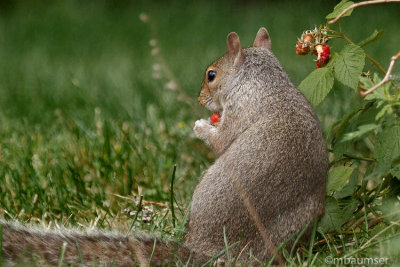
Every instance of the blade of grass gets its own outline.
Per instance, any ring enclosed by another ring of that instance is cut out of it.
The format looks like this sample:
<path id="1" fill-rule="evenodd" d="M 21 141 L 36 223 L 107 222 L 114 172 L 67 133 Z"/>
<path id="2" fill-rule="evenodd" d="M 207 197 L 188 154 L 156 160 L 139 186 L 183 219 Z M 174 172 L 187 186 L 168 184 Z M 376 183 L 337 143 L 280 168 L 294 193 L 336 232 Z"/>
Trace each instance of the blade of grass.
<path id="1" fill-rule="evenodd" d="M 317 252 L 314 256 L 310 264 L 310 266 L 315 266 L 314 263 L 317 258 L 317 257 L 319 254 L 319 252 Z"/>
<path id="2" fill-rule="evenodd" d="M 312 251 L 315 239 L 317 227 L 317 224 L 318 220 L 316 219 L 314 219 L 314 223 L 311 237 L 309 249 L 308 254 L 307 262 L 307 266 L 310 266 L 310 261 L 312 257 Z"/>
<path id="3" fill-rule="evenodd" d="M 176 165 L 175 163 L 173 170 L 171 181 L 170 190 L 170 208 L 172 215 L 172 220 L 173 226 L 175 229 L 175 223 L 176 219 L 174 207 L 174 194 L 173 187 L 175 178 L 176 170 Z"/>
<path id="4" fill-rule="evenodd" d="M 130 232 L 134 226 L 135 223 L 137 219 L 139 213 L 141 209 L 143 197 L 143 195 L 141 195 L 140 198 L 138 206 L 136 212 L 134 219 L 131 224 L 126 236 L 128 236 Z"/>
<path id="5" fill-rule="evenodd" d="M 229 247 L 227 238 L 226 233 L 226 229 L 224 225 L 223 230 L 224 239 L 225 247 L 225 252 L 227 259 L 228 263 L 232 262 L 231 261 L 231 257 L 230 252 L 228 248 Z"/>
<path id="6" fill-rule="evenodd" d="M 369 245 L 367 246 L 360 246 L 362 247 L 358 249 L 353 251 L 348 254 L 342 257 L 344 258 L 348 258 L 353 255 L 362 251 L 376 244 L 392 239 L 397 237 L 400 236 L 400 233 L 398 233 L 387 237 L 380 240 L 374 241 L 376 242 L 369 243 Z M 363 244 L 366 245 L 367 243 Z"/>
<path id="7" fill-rule="evenodd" d="M 58 267 L 62 267 L 63 265 L 64 257 L 67 245 L 67 244 L 65 241 L 62 246 L 60 258 L 58 263 Z"/>
<path id="8" fill-rule="evenodd" d="M 157 240 L 156 238 L 154 241 L 154 242 L 151 255 L 150 254 L 149 262 L 149 266 L 151 266 L 151 262 L 155 251 Z"/>
<path id="9" fill-rule="evenodd" d="M 2 266 L 2 255 L 3 239 L 3 224 L 0 224 L 0 267 Z"/>
<path id="10" fill-rule="evenodd" d="M 292 258 L 293 253 L 296 246 L 300 239 L 308 228 L 311 222 L 308 222 L 305 228 L 300 232 L 295 241 L 293 245 L 292 246 L 289 256 L 289 258 Z"/>
<path id="11" fill-rule="evenodd" d="M 204 267 L 213 263 L 215 260 L 219 258 L 226 253 L 225 249 L 223 250 L 217 254 L 212 256 L 212 258 L 202 265 L 200 266 L 203 267 Z M 238 242 L 237 242 L 233 244 L 228 247 L 228 249 L 231 249 L 238 244 L 240 243 Z"/>
<path id="12" fill-rule="evenodd" d="M 339 237 L 341 241 L 342 245 L 343 253 L 346 254 L 347 252 L 344 240 L 344 236 L 342 235 L 339 236 Z"/>
<path id="13" fill-rule="evenodd" d="M 80 247 L 80 246 L 78 242 L 76 242 L 76 245 L 77 249 L 81 264 L 81 266 L 85 266 L 85 265 L 82 253 Z"/>

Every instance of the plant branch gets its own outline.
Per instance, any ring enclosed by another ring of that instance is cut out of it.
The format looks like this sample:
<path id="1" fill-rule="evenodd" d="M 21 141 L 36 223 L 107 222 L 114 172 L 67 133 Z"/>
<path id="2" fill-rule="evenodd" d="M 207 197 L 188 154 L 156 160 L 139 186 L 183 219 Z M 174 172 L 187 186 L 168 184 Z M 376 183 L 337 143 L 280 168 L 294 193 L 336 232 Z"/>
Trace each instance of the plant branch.
<path id="1" fill-rule="evenodd" d="M 372 62 L 383 74 L 386 74 L 386 72 L 384 68 L 375 60 L 367 54 L 365 54 L 366 58 Z"/>
<path id="2" fill-rule="evenodd" d="M 366 95 L 370 94 L 371 93 L 375 90 L 381 86 L 385 83 L 389 81 L 392 75 L 393 68 L 396 61 L 400 56 L 400 52 L 399 51 L 396 55 L 391 58 L 391 61 L 388 69 L 384 78 L 377 84 L 368 90 L 366 91 L 361 91 L 360 93 L 362 98 L 364 99 Z"/>
<path id="3" fill-rule="evenodd" d="M 368 5 L 385 3 L 396 2 L 400 2 L 400 0 L 373 0 L 369 1 L 366 1 L 353 4 L 348 7 L 339 14 L 335 19 L 331 20 L 327 23 L 332 24 L 333 24 L 337 22 L 342 16 L 350 10 L 355 8 L 358 7 Z"/>
<path id="4" fill-rule="evenodd" d="M 376 161 L 372 158 L 362 157 L 349 154 L 343 154 L 344 157 L 348 159 L 362 160 L 363 161 L 374 162 Z"/>

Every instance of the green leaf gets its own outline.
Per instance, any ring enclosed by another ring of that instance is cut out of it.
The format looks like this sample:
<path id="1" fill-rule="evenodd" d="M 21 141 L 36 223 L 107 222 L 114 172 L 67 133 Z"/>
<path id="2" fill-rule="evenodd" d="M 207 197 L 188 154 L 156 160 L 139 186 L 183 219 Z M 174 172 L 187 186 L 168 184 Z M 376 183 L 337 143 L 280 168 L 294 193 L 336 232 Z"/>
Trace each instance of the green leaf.
<path id="1" fill-rule="evenodd" d="M 375 84 L 372 79 L 373 78 L 369 77 L 361 76 L 359 79 L 360 84 L 360 88 L 365 89 L 363 90 L 367 90 L 373 87 Z M 367 96 L 368 98 L 368 95 Z"/>
<path id="2" fill-rule="evenodd" d="M 379 39 L 384 35 L 384 31 L 382 30 L 379 31 L 375 29 L 373 33 L 368 37 L 362 41 L 357 44 L 358 45 L 361 47 L 366 46 L 366 45 Z"/>
<path id="3" fill-rule="evenodd" d="M 400 157 L 395 159 L 394 159 L 392 163 L 392 170 L 391 168 L 390 173 L 398 179 L 400 180 Z"/>
<path id="4" fill-rule="evenodd" d="M 344 10 L 351 5 L 355 3 L 354 2 L 346 0 L 342 0 L 340 3 L 335 6 L 333 12 L 332 12 L 326 16 L 326 19 L 329 20 L 334 19 Z M 350 16 L 353 10 L 354 9 L 351 9 L 342 16 Z"/>
<path id="5" fill-rule="evenodd" d="M 366 124 L 364 125 L 360 125 L 357 130 L 349 133 L 346 133 L 342 139 L 341 138 L 342 143 L 344 141 L 349 141 L 354 139 L 359 138 L 379 128 L 380 126 L 376 124 Z"/>
<path id="6" fill-rule="evenodd" d="M 351 175 L 353 171 L 353 168 L 344 166 L 339 166 L 334 168 L 330 171 L 328 175 L 327 188 L 327 194 L 329 195 L 337 191 L 343 187 L 343 186 L 347 181 Z"/>
<path id="7" fill-rule="evenodd" d="M 354 198 L 351 198 L 347 199 L 339 200 L 338 203 L 339 206 L 342 211 L 342 215 L 343 223 L 347 221 L 352 215 L 358 206 L 359 202 Z"/>
<path id="8" fill-rule="evenodd" d="M 319 224 L 318 231 L 321 233 L 336 231 L 340 231 L 341 227 L 352 215 L 358 205 L 358 201 L 354 199 L 344 200 L 339 201 L 332 197 L 327 197 L 326 202 L 325 213 L 321 220 Z"/>
<path id="9" fill-rule="evenodd" d="M 326 200 L 325 212 L 323 217 L 321 219 L 318 230 L 319 232 L 324 233 L 329 232 L 334 230 L 339 231 L 342 224 L 341 216 L 341 212 L 340 208 L 336 199 L 332 197 L 327 197 Z"/>
<path id="10" fill-rule="evenodd" d="M 355 189 L 358 184 L 358 178 L 359 174 L 358 167 L 355 172 L 354 170 L 349 180 L 349 182 L 338 192 L 336 192 L 334 197 L 337 199 L 342 198 L 344 198 L 352 195 Z"/>
<path id="11" fill-rule="evenodd" d="M 390 101 L 390 96 L 386 95 L 385 91 L 389 91 L 390 87 L 390 83 L 384 83 L 383 85 L 379 87 L 371 93 L 366 96 L 365 99 L 368 100 L 377 100 Z M 370 78 L 362 77 L 361 77 L 360 81 L 364 84 L 363 87 L 366 91 L 367 90 L 371 88 L 380 82 L 381 82 L 381 79 L 377 73 L 374 73 L 374 77 L 372 81 Z"/>
<path id="12" fill-rule="evenodd" d="M 400 126 L 398 122 L 393 125 L 384 127 L 382 131 L 377 134 L 375 144 L 374 157 L 377 161 L 380 166 L 380 169 L 387 171 L 391 168 L 392 162 L 400 156 Z"/>
<path id="13" fill-rule="evenodd" d="M 315 70 L 312 72 L 300 83 L 299 88 L 304 94 L 309 101 L 311 102 L 314 107 L 319 105 L 333 87 L 334 80 L 331 68 L 324 67 Z"/>
<path id="14" fill-rule="evenodd" d="M 391 169 L 390 173 L 398 179 L 400 180 L 400 165 L 397 165 L 395 166 Z"/>
<path id="15" fill-rule="evenodd" d="M 387 166 L 383 164 L 373 163 L 367 167 L 367 171 L 366 171 L 363 179 L 363 183 L 365 183 L 371 180 L 376 182 L 380 181 L 382 176 L 386 175 L 388 172 L 390 167 Z"/>
<path id="16" fill-rule="evenodd" d="M 377 121 L 381 118 L 386 114 L 390 115 L 393 114 L 393 106 L 390 104 L 386 104 L 388 105 L 384 105 L 382 109 L 380 111 L 376 116 L 376 119 Z"/>
<path id="17" fill-rule="evenodd" d="M 400 218 L 398 203 L 398 201 L 395 196 L 394 198 L 392 193 L 391 196 L 383 198 L 382 201 L 382 205 L 377 205 L 377 210 L 383 215 L 382 217 L 384 218 L 384 222 L 391 222 L 398 221 Z M 393 186 L 392 181 L 394 181 L 395 180 L 391 180 L 391 184 L 393 189 L 398 189 L 397 186 Z M 397 196 L 398 194 L 400 192 L 397 192 Z M 398 180 L 397 183 L 399 182 Z M 394 190 L 397 191 L 399 190 Z"/>
<path id="18" fill-rule="evenodd" d="M 345 85 L 350 87 L 354 89 L 357 89 L 360 78 L 361 73 L 363 69 L 365 62 L 365 54 L 363 49 L 356 45 L 350 44 L 345 46 L 341 52 L 336 56 L 334 63 L 334 68 L 335 78 L 339 81 Z"/>

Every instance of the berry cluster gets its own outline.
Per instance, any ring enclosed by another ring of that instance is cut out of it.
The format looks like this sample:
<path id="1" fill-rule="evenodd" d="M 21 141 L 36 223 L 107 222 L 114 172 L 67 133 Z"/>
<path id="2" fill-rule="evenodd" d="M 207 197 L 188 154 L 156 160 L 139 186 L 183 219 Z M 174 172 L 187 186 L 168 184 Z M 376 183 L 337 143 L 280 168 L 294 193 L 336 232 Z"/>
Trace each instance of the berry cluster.
<path id="1" fill-rule="evenodd" d="M 296 45 L 296 54 L 301 55 L 305 55 L 310 53 L 314 53 L 317 57 L 316 62 L 317 68 L 323 67 L 328 61 L 330 57 L 330 48 L 327 44 L 329 39 L 327 36 L 327 28 L 316 28 L 313 30 L 309 30 L 305 31 L 299 39 Z"/>

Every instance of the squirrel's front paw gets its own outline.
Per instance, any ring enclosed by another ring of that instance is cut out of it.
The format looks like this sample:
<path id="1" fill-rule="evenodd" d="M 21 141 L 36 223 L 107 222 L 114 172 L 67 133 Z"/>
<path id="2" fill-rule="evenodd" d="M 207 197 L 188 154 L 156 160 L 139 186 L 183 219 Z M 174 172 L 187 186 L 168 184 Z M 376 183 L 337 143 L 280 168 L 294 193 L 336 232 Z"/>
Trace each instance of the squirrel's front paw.
<path id="1" fill-rule="evenodd" d="M 209 121 L 204 119 L 200 119 L 195 122 L 195 125 L 193 129 L 195 134 L 197 138 L 204 140 L 207 144 L 208 142 L 208 136 L 216 130 L 214 126 L 211 125 Z"/>

